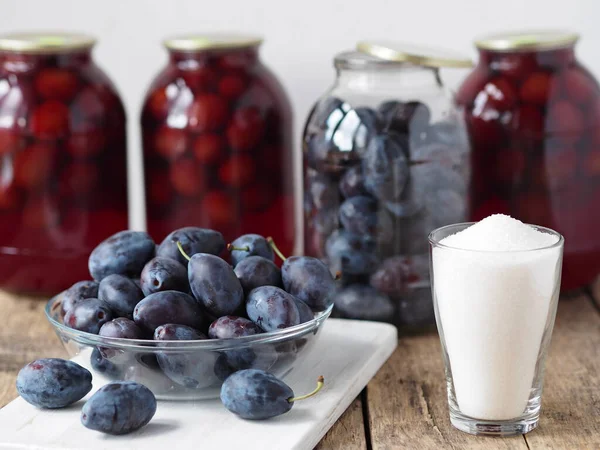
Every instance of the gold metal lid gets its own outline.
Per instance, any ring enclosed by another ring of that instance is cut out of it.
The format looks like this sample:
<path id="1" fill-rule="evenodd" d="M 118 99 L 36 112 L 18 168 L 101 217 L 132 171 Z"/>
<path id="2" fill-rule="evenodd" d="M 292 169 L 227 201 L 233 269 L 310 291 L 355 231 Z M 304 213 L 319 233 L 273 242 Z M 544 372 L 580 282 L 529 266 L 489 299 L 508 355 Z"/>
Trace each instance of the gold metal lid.
<path id="1" fill-rule="evenodd" d="M 398 62 L 407 62 L 416 65 L 437 68 L 447 67 L 450 68 L 469 68 L 473 66 L 472 60 L 465 56 L 449 50 L 428 48 L 415 45 L 409 43 L 382 41 L 362 41 L 357 43 L 357 50 L 384 60 Z"/>
<path id="2" fill-rule="evenodd" d="M 94 46 L 97 41 L 92 37 L 87 35 L 81 34 L 58 32 L 37 32 L 35 33 L 13 33 L 0 35 L 0 51 L 8 51 L 22 53 L 34 53 L 39 54 L 72 52 L 72 51 L 88 49 Z"/>
<path id="3" fill-rule="evenodd" d="M 164 44 L 167 49 L 181 51 L 219 50 L 255 47 L 259 46 L 264 41 L 261 37 L 249 35 L 210 33 L 211 34 L 191 35 L 186 35 L 165 39 Z"/>
<path id="4" fill-rule="evenodd" d="M 562 30 L 543 30 L 539 31 L 528 31 L 500 33 L 483 37 L 475 40 L 475 46 L 479 49 L 485 50 L 504 51 L 548 50 L 555 49 L 571 46 L 577 42 L 580 36 L 576 33 Z"/>

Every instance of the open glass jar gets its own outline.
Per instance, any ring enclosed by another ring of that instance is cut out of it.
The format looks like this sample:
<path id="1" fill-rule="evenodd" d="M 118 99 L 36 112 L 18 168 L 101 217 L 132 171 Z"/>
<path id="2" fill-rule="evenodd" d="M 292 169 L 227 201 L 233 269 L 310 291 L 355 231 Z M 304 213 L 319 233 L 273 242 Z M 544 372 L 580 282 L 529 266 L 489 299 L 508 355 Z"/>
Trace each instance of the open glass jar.
<path id="1" fill-rule="evenodd" d="M 359 50 L 338 54 L 333 61 L 338 75 L 334 84 L 316 104 L 307 121 L 303 138 L 304 172 L 305 253 L 323 259 L 335 271 L 341 272 L 341 286 L 335 301 L 335 313 L 342 317 L 390 321 L 406 329 L 434 324 L 429 277 L 429 232 L 440 226 L 463 221 L 467 218 L 467 190 L 470 176 L 469 147 L 461 113 L 454 107 L 451 96 L 442 83 L 439 71 L 441 67 L 470 67 L 470 61 L 448 54 L 406 46 L 360 43 Z"/>
<path id="2" fill-rule="evenodd" d="M 600 200 L 600 88 L 596 80 L 576 59 L 574 47 L 579 37 L 571 32 L 543 32 L 495 35 L 476 41 L 480 56 L 478 65 L 465 80 L 457 94 L 457 101 L 464 109 L 473 148 L 473 175 L 471 189 L 472 220 L 478 220 L 492 213 L 505 213 L 529 223 L 555 229 L 565 237 L 563 271 L 561 289 L 568 290 L 584 286 L 600 272 L 600 209 L 596 206 Z"/>
<path id="3" fill-rule="evenodd" d="M 96 41 L 88 36 L 56 33 L 52 34 L 13 34 L 0 36 L 0 288 L 23 293 L 54 294 L 67 288 L 76 281 L 87 278 L 87 259 L 90 251 L 101 241 L 112 234 L 127 227 L 127 201 L 125 111 L 113 84 L 91 58 L 91 49 Z"/>
<path id="4" fill-rule="evenodd" d="M 197 226 L 217 229 L 229 240 L 250 232 L 272 237 L 287 255 L 294 250 L 295 231 L 293 184 L 292 126 L 291 107 L 283 88 L 275 77 L 260 61 L 258 49 L 262 39 L 245 36 L 206 35 L 181 37 L 164 42 L 169 52 L 169 62 L 155 79 L 148 91 L 142 113 L 142 122 L 148 231 L 158 242 L 174 229 L 185 226 Z"/>

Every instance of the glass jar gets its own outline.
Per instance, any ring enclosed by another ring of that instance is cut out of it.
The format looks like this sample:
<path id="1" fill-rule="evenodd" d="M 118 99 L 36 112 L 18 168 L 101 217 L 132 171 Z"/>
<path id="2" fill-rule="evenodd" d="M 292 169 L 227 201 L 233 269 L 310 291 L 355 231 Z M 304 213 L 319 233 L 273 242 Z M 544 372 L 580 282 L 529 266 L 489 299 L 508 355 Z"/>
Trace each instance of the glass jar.
<path id="1" fill-rule="evenodd" d="M 454 108 L 451 96 L 442 84 L 439 69 L 443 67 L 471 67 L 470 61 L 413 47 L 360 43 L 359 50 L 338 54 L 334 61 L 337 77 L 333 86 L 317 102 L 307 120 L 303 137 L 304 173 L 305 253 L 320 258 L 328 263 L 333 272 L 340 272 L 340 288 L 335 301 L 335 313 L 341 317 L 390 321 L 405 329 L 417 329 L 434 323 L 429 276 L 429 253 L 428 234 L 437 227 L 463 221 L 467 218 L 467 189 L 470 175 L 468 142 L 461 114 Z"/>
<path id="2" fill-rule="evenodd" d="M 230 241 L 242 234 L 251 232 L 273 237 L 284 253 L 291 254 L 294 248 L 295 231 L 293 187 L 292 120 L 290 103 L 278 79 L 260 62 L 258 48 L 262 41 L 251 36 L 186 36 L 165 41 L 169 54 L 169 62 L 152 83 L 145 100 L 141 120 L 142 124 L 148 231 L 158 242 L 174 229 L 185 226 L 196 226 L 217 229 Z"/>
<path id="3" fill-rule="evenodd" d="M 600 272 L 600 214 L 597 204 L 600 200 L 600 88 L 596 80 L 576 59 L 574 49 L 578 36 L 572 33 L 560 32 L 538 32 L 530 34 L 504 34 L 487 37 L 476 42 L 480 56 L 479 63 L 463 83 L 457 94 L 457 101 L 464 108 L 473 150 L 473 175 L 471 189 L 472 220 L 478 220 L 492 213 L 509 214 L 526 222 L 555 229 L 565 237 L 562 289 L 568 290 L 584 286 Z"/>
<path id="4" fill-rule="evenodd" d="M 91 55 L 94 39 L 88 36 L 57 33 L 53 34 L 13 34 L 0 36 L 0 288 L 23 293 L 54 294 L 67 288 L 76 281 L 88 278 L 87 259 L 91 250 L 106 237 L 127 227 L 127 196 L 125 111 L 112 82 L 94 62 Z"/>

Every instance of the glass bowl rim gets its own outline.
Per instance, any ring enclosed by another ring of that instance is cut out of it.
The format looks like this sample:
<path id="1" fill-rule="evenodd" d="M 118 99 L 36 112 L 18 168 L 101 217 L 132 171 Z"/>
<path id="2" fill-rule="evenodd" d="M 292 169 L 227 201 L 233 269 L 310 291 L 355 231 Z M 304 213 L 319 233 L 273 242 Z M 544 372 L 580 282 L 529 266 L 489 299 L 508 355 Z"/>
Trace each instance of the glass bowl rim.
<path id="1" fill-rule="evenodd" d="M 431 246 L 445 249 L 469 252 L 474 253 L 505 254 L 512 254 L 527 253 L 556 248 L 563 246 L 564 242 L 564 236 L 553 229 L 533 224 L 525 223 L 527 225 L 535 229 L 552 235 L 558 238 L 555 243 L 541 247 L 537 247 L 532 249 L 522 250 L 478 250 L 465 248 L 442 244 L 440 240 L 435 239 L 433 235 L 449 228 L 455 228 L 464 227 L 463 230 L 477 223 L 475 220 L 470 222 L 462 222 L 448 225 L 437 228 L 430 232 L 428 236 L 428 240 Z M 446 236 L 447 238 L 450 234 Z"/>
<path id="2" fill-rule="evenodd" d="M 257 345 L 275 343 L 297 339 L 317 330 L 330 315 L 333 308 L 333 303 L 325 310 L 315 313 L 315 317 L 310 321 L 297 325 L 279 330 L 271 331 L 258 334 L 227 339 L 212 339 L 198 340 L 164 341 L 145 339 L 132 339 L 105 337 L 71 328 L 57 321 L 52 315 L 52 310 L 61 293 L 50 299 L 45 306 L 44 311 L 47 319 L 61 338 L 65 335 L 79 343 L 87 345 L 102 346 L 129 351 L 137 350 L 145 352 L 160 352 L 175 353 L 185 351 L 225 351 L 235 349 L 251 347 Z"/>

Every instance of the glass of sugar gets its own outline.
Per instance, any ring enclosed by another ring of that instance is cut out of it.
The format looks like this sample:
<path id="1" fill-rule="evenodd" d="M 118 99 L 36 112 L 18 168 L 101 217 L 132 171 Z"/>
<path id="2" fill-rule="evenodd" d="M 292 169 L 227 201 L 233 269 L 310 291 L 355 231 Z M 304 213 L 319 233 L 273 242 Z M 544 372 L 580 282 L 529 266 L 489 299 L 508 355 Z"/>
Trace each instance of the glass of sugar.
<path id="1" fill-rule="evenodd" d="M 429 235 L 430 247 L 430 265 L 436 320 L 443 351 L 451 422 L 457 428 L 468 433 L 505 436 L 526 433 L 537 427 L 540 413 L 544 365 L 555 317 L 559 295 L 564 238 L 559 233 L 543 227 L 528 225 L 506 215 L 493 215 L 477 223 L 462 223 L 436 229 Z"/>

